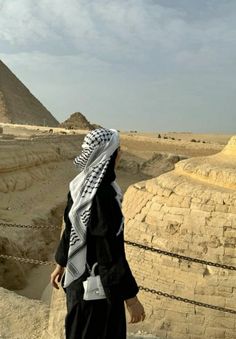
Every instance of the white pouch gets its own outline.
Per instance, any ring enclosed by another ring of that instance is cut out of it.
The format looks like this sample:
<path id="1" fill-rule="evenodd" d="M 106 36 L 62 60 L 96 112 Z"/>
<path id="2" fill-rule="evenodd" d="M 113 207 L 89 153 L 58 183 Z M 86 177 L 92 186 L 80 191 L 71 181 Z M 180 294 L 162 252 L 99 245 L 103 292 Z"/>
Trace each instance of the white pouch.
<path id="1" fill-rule="evenodd" d="M 106 296 L 102 285 L 100 276 L 99 275 L 95 276 L 95 268 L 98 264 L 99 263 L 95 263 L 93 266 L 89 276 L 86 281 L 83 282 L 84 290 L 83 300 L 93 300 L 106 299 Z"/>

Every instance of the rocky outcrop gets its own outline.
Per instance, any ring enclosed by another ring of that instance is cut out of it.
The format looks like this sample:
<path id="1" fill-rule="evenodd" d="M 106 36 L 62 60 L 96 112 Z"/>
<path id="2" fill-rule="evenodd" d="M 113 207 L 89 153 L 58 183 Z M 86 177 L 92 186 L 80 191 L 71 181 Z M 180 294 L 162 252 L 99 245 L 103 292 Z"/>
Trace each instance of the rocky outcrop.
<path id="1" fill-rule="evenodd" d="M 100 127 L 99 125 L 91 124 L 83 114 L 79 112 L 74 112 L 76 113 L 71 114 L 71 116 L 66 120 L 62 123 L 61 122 L 60 127 L 61 127 L 69 129 L 78 129 L 91 130 Z"/>
<path id="2" fill-rule="evenodd" d="M 233 137 L 223 151 L 213 156 L 187 159 L 175 164 L 175 170 L 150 180 L 133 185 L 127 191 L 124 202 L 124 211 L 126 218 L 126 239 L 176 253 L 209 261 L 236 266 L 236 255 L 235 251 L 236 239 L 236 137 Z M 127 246 L 128 258 L 139 284 L 151 288 L 172 294 L 215 305 L 236 309 L 235 272 L 182 260 Z M 140 296 L 145 305 L 148 320 L 142 324 L 141 329 L 152 328 L 153 333 L 164 338 L 182 339 L 199 338 L 236 338 L 236 323 L 234 315 L 191 305 L 140 291 Z"/>
<path id="3" fill-rule="evenodd" d="M 4 226 L 0 225 L 1 236 L 0 239 L 0 254 L 43 260 L 47 260 L 54 251 L 60 230 L 50 230 L 50 226 L 56 226 L 60 225 L 68 190 L 68 183 L 75 176 L 77 172 L 72 160 L 79 152 L 83 136 L 52 136 L 34 140 L 2 141 L 0 149 L 0 223 L 7 224 L 15 224 L 49 226 L 47 230 L 39 229 L 32 229 Z M 1 259 L 0 280 L 0 286 L 15 290 L 22 289 L 27 283 L 26 279 L 27 273 L 32 270 L 32 265 L 27 264 L 7 259 Z"/>
<path id="4" fill-rule="evenodd" d="M 0 303 L 1 309 L 0 334 L 1 339 L 37 339 L 41 338 L 42 332 L 47 328 L 48 320 L 48 315 L 49 309 L 47 305 L 39 301 L 35 300 L 31 300 L 21 296 L 0 287 Z"/>
<path id="5" fill-rule="evenodd" d="M 7 123 L 14 123 L 31 125 L 48 126 L 57 126 L 59 123 L 52 115 L 42 104 L 39 100 L 35 98 L 32 94 L 23 84 L 11 71 L 0 59 L 0 122 Z"/>
<path id="6" fill-rule="evenodd" d="M 137 174 L 139 173 L 147 176 L 147 177 L 153 177 L 158 176 L 174 169 L 176 163 L 183 159 L 187 158 L 186 157 L 169 153 L 159 152 L 155 152 L 146 159 L 141 158 L 136 155 L 130 155 L 127 151 L 124 158 L 123 155 L 120 161 L 118 168 L 122 170 L 126 171 L 130 173 Z"/>

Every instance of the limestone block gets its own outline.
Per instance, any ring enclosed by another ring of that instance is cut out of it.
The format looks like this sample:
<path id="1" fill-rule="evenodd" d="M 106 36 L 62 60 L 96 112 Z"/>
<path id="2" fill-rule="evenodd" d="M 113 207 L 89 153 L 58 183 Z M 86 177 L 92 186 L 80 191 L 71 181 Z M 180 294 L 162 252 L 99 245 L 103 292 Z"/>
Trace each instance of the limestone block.
<path id="1" fill-rule="evenodd" d="M 225 307 L 232 309 L 236 310 L 235 309 L 236 301 L 236 296 L 234 296 L 234 293 L 232 296 L 228 298 L 227 296 L 226 298 Z"/>
<path id="2" fill-rule="evenodd" d="M 222 227 L 216 227 L 218 228 L 212 227 L 208 227 L 208 225 L 204 228 L 206 237 L 210 238 L 212 236 L 216 236 L 220 238 L 221 239 L 223 238 L 224 232 L 224 228 Z M 206 221 L 207 223 L 207 218 Z"/>
<path id="3" fill-rule="evenodd" d="M 189 208 L 190 206 L 191 201 L 191 197 L 187 196 L 184 196 L 184 198 L 181 204 L 181 207 L 185 208 Z"/>
<path id="4" fill-rule="evenodd" d="M 162 209 L 163 204 L 159 203 L 154 201 L 151 205 L 150 208 L 150 210 L 157 212 L 160 211 L 161 207 Z"/>
<path id="5" fill-rule="evenodd" d="M 201 204 L 200 209 L 203 211 L 211 212 L 215 211 L 215 205 L 203 204 Z"/>
<path id="6" fill-rule="evenodd" d="M 199 218 L 201 219 L 196 218 L 195 215 L 191 214 L 191 212 L 190 210 L 190 214 L 185 216 L 184 216 L 183 220 L 183 224 L 184 228 L 186 228 L 190 233 L 194 233 L 194 234 L 203 232 L 204 234 L 206 218 L 202 217 Z"/>
<path id="7" fill-rule="evenodd" d="M 224 255 L 229 257 L 234 258 L 236 257 L 236 248 L 224 248 Z"/>
<path id="8" fill-rule="evenodd" d="M 186 318 L 186 322 L 187 320 L 190 324 L 194 323 L 199 325 L 203 325 L 205 321 L 205 316 L 203 315 L 191 314 L 187 313 Z"/>
<path id="9" fill-rule="evenodd" d="M 230 227 L 225 227 L 223 230 L 223 234 L 225 238 L 232 237 L 234 237 L 236 234 L 235 230 Z"/>
<path id="10" fill-rule="evenodd" d="M 152 200 L 150 201 L 148 201 L 146 205 L 142 208 L 140 213 L 147 215 L 148 214 L 152 204 Z"/>
<path id="11" fill-rule="evenodd" d="M 154 195 L 154 196 L 159 194 L 161 189 L 157 184 L 157 182 L 156 178 L 152 179 L 151 179 L 146 182 L 146 190 L 153 195 Z"/>
<path id="12" fill-rule="evenodd" d="M 227 219 L 222 216 L 222 217 L 217 216 L 215 217 L 211 217 L 207 219 L 207 225 L 211 227 L 217 228 L 218 227 L 223 228 L 223 226 L 231 226 L 232 223 Z"/>
<path id="13" fill-rule="evenodd" d="M 142 222 L 143 223 L 146 217 L 146 214 L 144 213 L 139 213 L 135 215 L 135 220 L 139 221 L 141 225 Z"/>
<path id="14" fill-rule="evenodd" d="M 234 228 L 235 230 L 236 226 L 236 215 L 234 214 L 233 216 L 232 214 L 228 217 L 230 217 L 229 224 L 229 226 L 231 221 L 232 228 Z"/>
<path id="15" fill-rule="evenodd" d="M 184 217 L 183 215 L 175 214 L 166 214 L 165 216 L 165 220 L 169 222 L 175 223 L 179 223 L 179 224 L 183 223 Z"/>
<path id="16" fill-rule="evenodd" d="M 207 246 L 213 248 L 217 248 L 223 245 L 222 244 L 222 243 L 220 239 L 215 235 L 211 235 L 209 240 L 207 242 Z M 223 249 L 221 250 L 223 251 Z M 221 252 L 223 253 L 225 252 Z"/>
<path id="17" fill-rule="evenodd" d="M 226 329 L 225 334 L 225 339 L 231 339 L 235 338 L 235 330 L 230 330 Z"/>
<path id="18" fill-rule="evenodd" d="M 205 326 L 199 325 L 195 323 L 196 324 L 191 324 L 191 326 L 189 326 L 189 331 L 188 333 L 196 335 L 202 335 L 202 338 L 205 332 Z"/>
<path id="19" fill-rule="evenodd" d="M 173 193 L 169 196 L 168 203 L 169 205 L 175 207 L 181 207 L 182 201 L 183 203 L 184 197 L 182 196 L 180 196 L 174 193 Z"/>
<path id="20" fill-rule="evenodd" d="M 179 232 L 181 225 L 180 223 L 174 222 L 168 222 L 165 228 L 165 232 L 170 234 L 171 235 L 175 235 L 173 234 L 179 233 Z M 173 242 L 172 243 L 173 245 Z"/>
<path id="21" fill-rule="evenodd" d="M 199 203 L 195 202 L 191 202 L 190 208 L 192 209 L 190 210 L 201 210 L 202 208 L 202 203 L 201 202 Z"/>
<path id="22" fill-rule="evenodd" d="M 216 287 L 215 286 L 211 286 L 207 285 L 208 286 L 197 285 L 194 290 L 194 294 L 197 295 L 215 295 L 216 291 Z"/>
<path id="23" fill-rule="evenodd" d="M 233 287 L 221 286 L 219 286 L 216 291 L 216 295 L 217 295 L 229 298 L 232 296 L 233 296 Z"/>
<path id="24" fill-rule="evenodd" d="M 49 318 L 49 322 L 47 332 L 42 339 L 48 339 L 46 338 L 55 339 L 64 339 L 65 336 L 64 331 L 64 323 L 66 312 L 66 308 L 65 295 L 64 291 L 61 289 L 58 291 L 53 290 L 51 301 Z"/>
<path id="25" fill-rule="evenodd" d="M 170 328 L 172 333 L 180 334 L 185 337 L 185 335 L 189 333 L 189 325 L 186 323 L 184 323 L 176 322 L 173 318 L 169 320 L 170 325 L 171 324 Z M 165 322 L 167 322 L 166 319 Z"/>
<path id="26" fill-rule="evenodd" d="M 228 212 L 231 213 L 236 214 L 236 206 L 229 206 L 228 208 Z"/>
<path id="27" fill-rule="evenodd" d="M 162 211 L 157 212 L 153 211 L 151 211 L 146 215 L 145 220 L 146 224 L 155 225 L 153 226 L 158 225 L 159 221 L 162 220 L 163 220 L 165 213 Z"/>
<path id="28" fill-rule="evenodd" d="M 190 209 L 190 214 L 192 217 L 194 219 L 199 220 L 197 221 L 203 225 L 205 225 L 205 220 L 210 217 L 210 213 L 206 211 L 196 210 L 194 210 Z"/>
<path id="29" fill-rule="evenodd" d="M 182 313 L 185 315 L 186 313 L 190 313 L 192 314 L 194 309 L 193 305 L 186 303 L 181 303 L 177 301 L 173 301 L 168 299 L 166 299 L 163 301 L 162 308 L 167 312 L 169 310 L 177 312 Z"/>
<path id="30" fill-rule="evenodd" d="M 206 337 L 209 338 L 215 339 L 217 338 L 221 338 L 219 339 L 225 338 L 225 329 L 223 329 L 215 327 L 207 327 L 205 333 Z M 215 326 L 217 325 L 216 323 Z"/>
<path id="31" fill-rule="evenodd" d="M 225 205 L 217 204 L 215 206 L 215 211 L 218 212 L 224 212 L 225 213 L 229 212 L 229 206 Z"/>
<path id="32" fill-rule="evenodd" d="M 172 207 L 171 209 L 171 213 L 177 215 L 179 214 L 180 215 L 184 216 L 190 213 L 190 209 L 189 208 L 177 207 Z"/>
<path id="33" fill-rule="evenodd" d="M 227 247 L 235 248 L 236 244 L 236 237 L 228 237 L 225 239 L 224 246 Z"/>
<path id="34" fill-rule="evenodd" d="M 132 218 L 144 208 L 147 203 L 152 197 L 152 196 L 149 192 L 145 191 L 141 191 L 137 189 L 133 186 L 129 187 L 129 188 L 124 196 L 124 199 L 122 207 L 123 207 L 123 212 L 127 220 Z"/>
<path id="35" fill-rule="evenodd" d="M 209 246 L 207 242 L 206 247 L 207 245 L 207 258 L 204 259 L 215 262 L 219 262 L 221 263 L 222 261 L 225 262 L 224 252 L 224 246 L 212 247 Z"/>

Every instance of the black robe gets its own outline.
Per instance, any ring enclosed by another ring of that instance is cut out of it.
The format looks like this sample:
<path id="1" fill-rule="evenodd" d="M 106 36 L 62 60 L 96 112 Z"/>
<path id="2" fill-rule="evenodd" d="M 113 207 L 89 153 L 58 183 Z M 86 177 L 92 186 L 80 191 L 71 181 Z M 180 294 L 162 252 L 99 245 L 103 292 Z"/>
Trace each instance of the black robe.
<path id="1" fill-rule="evenodd" d="M 88 275 L 87 271 L 78 279 L 74 281 L 65 289 L 67 298 L 66 335 L 66 339 L 122 339 L 126 338 L 126 325 L 124 304 L 124 300 L 134 297 L 138 292 L 138 286 L 132 274 L 125 256 L 124 241 L 123 230 L 119 233 L 122 217 L 120 207 L 116 199 L 116 193 L 111 184 L 115 177 L 113 168 L 108 168 L 107 172 L 101 183 L 93 200 L 91 215 L 91 219 L 87 231 L 87 262 L 90 267 L 96 262 L 98 262 L 98 269 L 107 299 L 92 301 L 83 301 L 83 287 L 82 283 Z M 68 200 L 64 215 L 65 224 L 66 226 L 57 249 L 55 257 L 57 263 L 64 267 L 67 265 L 71 224 L 68 215 L 73 202 L 69 192 Z"/>

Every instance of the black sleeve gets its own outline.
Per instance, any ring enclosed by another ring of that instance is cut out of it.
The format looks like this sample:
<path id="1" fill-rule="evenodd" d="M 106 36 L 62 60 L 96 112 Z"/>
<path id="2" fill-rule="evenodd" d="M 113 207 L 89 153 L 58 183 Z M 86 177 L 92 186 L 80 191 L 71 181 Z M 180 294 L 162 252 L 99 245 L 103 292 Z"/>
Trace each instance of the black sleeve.
<path id="1" fill-rule="evenodd" d="M 110 190 L 105 190 L 101 191 L 98 191 L 94 198 L 92 207 L 91 220 L 88 230 L 88 238 L 96 249 L 96 259 L 99 265 L 99 272 L 106 294 L 120 295 L 124 300 L 135 296 L 138 292 L 138 286 L 133 276 L 128 263 L 126 259 L 124 245 L 123 230 L 118 236 L 117 234 L 120 228 L 122 218 L 122 214 L 118 203 L 115 198 L 114 192 Z"/>
<path id="2" fill-rule="evenodd" d="M 73 203 L 70 193 L 68 193 L 68 196 L 67 205 L 64 212 L 64 216 L 65 228 L 61 237 L 60 242 L 57 248 L 55 256 L 55 259 L 58 264 L 64 267 L 66 267 L 67 263 L 69 247 L 70 236 L 71 228 L 71 223 L 68 215 L 70 210 Z"/>

